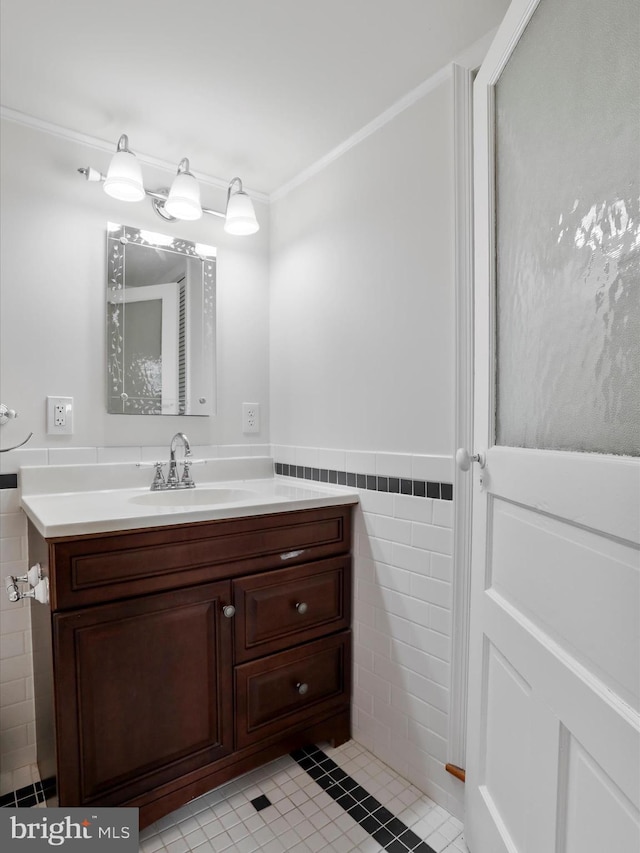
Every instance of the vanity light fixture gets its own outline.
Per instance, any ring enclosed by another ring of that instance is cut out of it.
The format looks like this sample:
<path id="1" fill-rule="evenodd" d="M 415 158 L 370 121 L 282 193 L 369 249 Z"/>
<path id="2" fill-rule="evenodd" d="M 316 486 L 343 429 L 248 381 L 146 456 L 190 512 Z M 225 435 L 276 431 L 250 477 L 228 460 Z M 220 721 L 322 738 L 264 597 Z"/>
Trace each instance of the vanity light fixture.
<path id="1" fill-rule="evenodd" d="M 157 214 L 166 221 L 187 220 L 196 220 L 207 214 L 225 219 L 224 231 L 230 234 L 244 236 L 256 233 L 259 227 L 251 199 L 244 190 L 241 179 L 235 176 L 228 185 L 226 209 L 224 213 L 201 206 L 199 184 L 191 172 L 188 159 L 184 158 L 180 161 L 177 172 L 170 189 L 149 190 L 144 187 L 140 167 L 135 155 L 130 149 L 127 134 L 122 134 L 118 142 L 116 152 L 112 159 L 106 176 L 90 166 L 77 169 L 90 182 L 103 182 L 105 193 L 121 201 L 140 201 L 146 196 L 151 198 L 153 207 Z"/>

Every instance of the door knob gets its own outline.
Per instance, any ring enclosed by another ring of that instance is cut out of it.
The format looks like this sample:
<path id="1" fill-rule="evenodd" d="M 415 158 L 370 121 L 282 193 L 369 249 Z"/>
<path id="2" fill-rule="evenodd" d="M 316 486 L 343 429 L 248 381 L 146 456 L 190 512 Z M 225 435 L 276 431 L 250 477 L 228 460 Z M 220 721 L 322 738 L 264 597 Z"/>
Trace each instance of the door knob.
<path id="1" fill-rule="evenodd" d="M 227 605 L 223 607 L 223 615 L 227 618 L 232 618 L 235 614 L 236 610 L 234 606 L 232 605 Z"/>
<path id="2" fill-rule="evenodd" d="M 479 452 L 473 455 L 470 455 L 466 448 L 459 448 L 456 452 L 455 458 L 457 466 L 463 471 L 468 471 L 472 462 L 478 462 L 479 466 L 483 469 L 486 463 L 485 453 Z"/>

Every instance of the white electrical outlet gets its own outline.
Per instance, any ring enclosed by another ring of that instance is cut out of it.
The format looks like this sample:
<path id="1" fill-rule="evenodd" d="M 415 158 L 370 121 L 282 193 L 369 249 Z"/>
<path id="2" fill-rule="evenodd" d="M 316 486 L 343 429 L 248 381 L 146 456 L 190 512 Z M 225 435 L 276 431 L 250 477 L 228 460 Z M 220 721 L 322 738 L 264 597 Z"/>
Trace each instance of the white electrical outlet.
<path id="1" fill-rule="evenodd" d="M 260 403 L 242 403 L 242 430 L 244 434 L 260 433 Z"/>
<path id="2" fill-rule="evenodd" d="M 73 434 L 73 397 L 47 397 L 47 434 Z"/>

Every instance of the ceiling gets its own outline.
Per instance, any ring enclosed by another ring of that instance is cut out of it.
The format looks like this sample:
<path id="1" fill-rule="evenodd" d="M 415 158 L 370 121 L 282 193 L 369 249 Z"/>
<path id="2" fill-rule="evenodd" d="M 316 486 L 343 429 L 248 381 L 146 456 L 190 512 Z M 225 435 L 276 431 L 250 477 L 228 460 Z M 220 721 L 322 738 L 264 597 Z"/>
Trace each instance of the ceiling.
<path id="1" fill-rule="evenodd" d="M 238 173 L 249 188 L 267 193 L 273 192 L 366 125 L 500 22 L 509 0 L 180 0 L 107 0 L 1 0 L 1 102 L 4 107 L 110 143 L 126 131 L 133 151 L 172 163 L 188 156 L 194 173 L 229 179 Z"/>

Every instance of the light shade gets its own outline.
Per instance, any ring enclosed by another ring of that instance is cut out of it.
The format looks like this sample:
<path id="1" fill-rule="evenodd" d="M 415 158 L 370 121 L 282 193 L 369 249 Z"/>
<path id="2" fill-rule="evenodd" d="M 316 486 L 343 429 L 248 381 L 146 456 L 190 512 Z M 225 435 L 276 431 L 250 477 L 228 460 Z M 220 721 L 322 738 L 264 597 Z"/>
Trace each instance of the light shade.
<path id="1" fill-rule="evenodd" d="M 225 232 L 233 235 L 244 236 L 253 234 L 259 230 L 259 226 L 251 200 L 243 190 L 239 190 L 230 195 L 227 203 L 226 218 L 224 228 Z"/>
<path id="2" fill-rule="evenodd" d="M 103 186 L 105 193 L 116 199 L 126 201 L 140 201 L 146 196 L 140 167 L 135 156 L 127 147 L 127 138 L 124 134 L 119 140 L 118 148 L 111 161 Z"/>
<path id="3" fill-rule="evenodd" d="M 202 217 L 202 209 L 200 199 L 200 190 L 197 180 L 189 171 L 188 159 L 184 158 L 181 162 L 177 174 L 172 183 L 167 200 L 164 204 L 164 210 L 171 216 L 181 220 L 195 220 Z"/>

